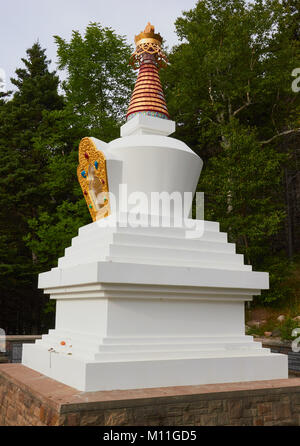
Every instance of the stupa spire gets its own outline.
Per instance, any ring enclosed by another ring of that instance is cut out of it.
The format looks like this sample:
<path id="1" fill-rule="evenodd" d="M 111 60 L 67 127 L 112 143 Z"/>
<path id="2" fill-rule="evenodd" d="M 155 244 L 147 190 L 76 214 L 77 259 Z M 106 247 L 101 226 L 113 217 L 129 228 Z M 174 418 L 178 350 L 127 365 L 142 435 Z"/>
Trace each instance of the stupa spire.
<path id="1" fill-rule="evenodd" d="M 168 111 L 159 75 L 159 69 L 167 65 L 167 59 L 161 48 L 162 40 L 160 34 L 156 33 L 153 25 L 148 22 L 145 30 L 135 37 L 136 51 L 132 54 L 130 62 L 135 69 L 139 69 L 139 72 L 126 117 L 128 120 L 141 113 L 165 119 L 169 119 Z"/>

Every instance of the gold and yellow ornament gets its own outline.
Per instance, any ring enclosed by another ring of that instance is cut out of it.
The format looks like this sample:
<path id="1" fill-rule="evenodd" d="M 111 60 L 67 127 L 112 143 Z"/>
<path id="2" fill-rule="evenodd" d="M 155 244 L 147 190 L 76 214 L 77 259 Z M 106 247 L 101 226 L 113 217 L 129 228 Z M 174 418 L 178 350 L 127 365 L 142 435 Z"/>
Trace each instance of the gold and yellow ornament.
<path id="1" fill-rule="evenodd" d="M 78 179 L 93 221 L 95 221 L 110 215 L 109 195 L 108 180 L 107 175 L 106 160 L 103 152 L 97 149 L 92 139 L 93 138 L 86 137 L 81 140 L 79 147 L 79 165 L 77 169 L 77 173 Z"/>

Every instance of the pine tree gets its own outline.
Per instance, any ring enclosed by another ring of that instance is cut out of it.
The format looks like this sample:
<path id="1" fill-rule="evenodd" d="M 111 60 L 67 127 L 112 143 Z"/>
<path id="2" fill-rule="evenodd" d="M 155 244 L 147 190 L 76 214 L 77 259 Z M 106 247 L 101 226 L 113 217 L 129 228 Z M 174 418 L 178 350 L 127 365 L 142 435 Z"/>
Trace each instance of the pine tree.
<path id="1" fill-rule="evenodd" d="M 63 100 L 57 91 L 59 80 L 55 73 L 49 71 L 49 61 L 39 43 L 35 43 L 27 52 L 27 58 L 22 58 L 25 68 L 16 69 L 16 78 L 11 80 L 16 89 L 12 97 L 2 101 L 0 105 L 0 235 L 1 242 L 0 255 L 0 285 L 1 307 L 5 311 L 0 313 L 2 318 L 6 309 L 9 314 L 9 320 L 3 328 L 20 332 L 25 329 L 31 331 L 41 330 L 41 313 L 43 302 L 40 292 L 36 290 L 37 282 L 37 257 L 35 252 L 27 248 L 24 238 L 29 231 L 28 220 L 36 216 L 39 204 L 46 201 L 44 182 L 48 162 L 52 150 L 48 147 L 41 147 L 37 142 L 52 130 L 44 126 L 44 113 L 63 108 Z"/>

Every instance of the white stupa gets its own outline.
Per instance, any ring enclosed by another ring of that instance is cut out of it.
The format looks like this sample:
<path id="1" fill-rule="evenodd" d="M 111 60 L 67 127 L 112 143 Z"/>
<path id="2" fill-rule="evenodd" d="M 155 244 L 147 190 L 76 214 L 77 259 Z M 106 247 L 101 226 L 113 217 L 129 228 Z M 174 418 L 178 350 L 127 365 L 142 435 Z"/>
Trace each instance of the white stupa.
<path id="1" fill-rule="evenodd" d="M 273 353 L 245 334 L 244 305 L 268 286 L 268 273 L 253 272 L 251 266 L 244 264 L 242 255 L 236 254 L 234 244 L 227 242 L 227 235 L 219 230 L 219 223 L 199 220 L 195 222 L 188 218 L 190 207 L 171 209 L 141 205 L 138 212 L 132 202 L 128 203 L 119 186 L 125 187 L 128 196 L 141 193 L 151 202 L 153 192 L 170 194 L 174 192 L 194 194 L 202 167 L 202 160 L 182 142 L 168 136 L 175 131 L 175 124 L 169 117 L 157 70 L 164 64 L 160 36 L 149 23 L 144 32 L 136 37 L 137 48 L 132 60 L 139 68 L 139 74 L 129 107 L 126 124 L 121 127 L 121 137 L 107 144 L 94 138 L 86 138 L 80 143 L 78 177 L 94 222 L 80 229 L 56 267 L 39 275 L 39 286 L 56 301 L 56 326 L 34 344 L 24 344 L 22 364 L 81 391 L 143 388 L 276 379 L 288 377 L 287 356 Z M 137 226 L 130 224 L 136 212 L 149 224 Z M 183 215 L 182 223 L 168 227 L 164 221 L 175 222 L 177 214 Z M 188 236 L 193 222 L 192 237 Z"/>

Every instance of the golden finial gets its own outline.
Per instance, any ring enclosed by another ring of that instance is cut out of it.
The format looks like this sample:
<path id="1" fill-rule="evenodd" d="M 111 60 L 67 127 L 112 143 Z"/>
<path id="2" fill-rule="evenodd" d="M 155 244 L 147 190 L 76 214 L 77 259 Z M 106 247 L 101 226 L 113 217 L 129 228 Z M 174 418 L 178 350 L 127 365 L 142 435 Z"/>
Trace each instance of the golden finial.
<path id="1" fill-rule="evenodd" d="M 144 32 L 147 33 L 154 33 L 155 28 L 154 27 L 150 22 L 148 22 L 145 28 Z"/>
<path id="2" fill-rule="evenodd" d="M 135 35 L 135 42 L 136 46 L 137 46 L 143 43 L 153 43 L 159 45 L 161 48 L 162 39 L 161 35 L 159 33 L 155 34 L 155 28 L 149 21 L 145 28 L 143 32 L 142 30 L 136 37 Z"/>
<path id="3" fill-rule="evenodd" d="M 161 49 L 162 41 L 163 39 L 159 33 L 155 33 L 155 28 L 149 21 L 144 30 L 135 36 L 136 51 L 132 55 L 130 61 L 131 65 L 136 69 L 140 67 L 143 60 L 143 55 L 146 53 L 154 56 L 155 60 L 159 69 L 167 64 L 167 59 L 165 55 Z"/>

